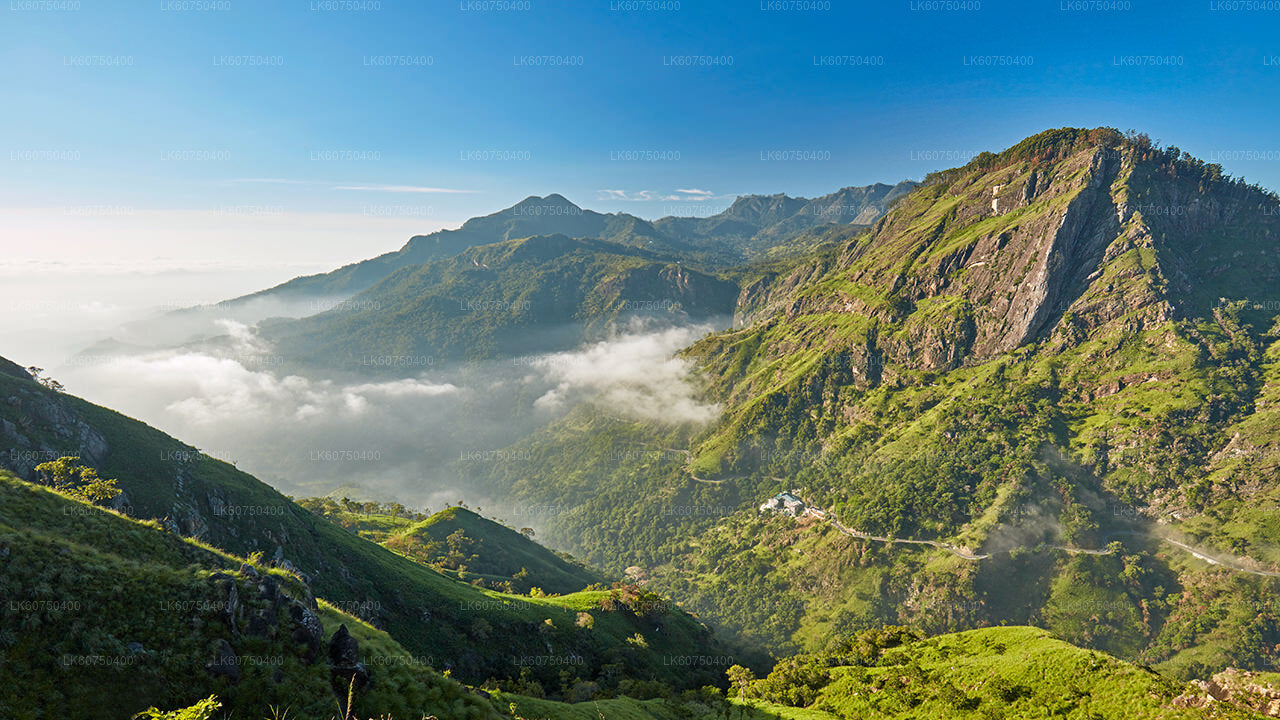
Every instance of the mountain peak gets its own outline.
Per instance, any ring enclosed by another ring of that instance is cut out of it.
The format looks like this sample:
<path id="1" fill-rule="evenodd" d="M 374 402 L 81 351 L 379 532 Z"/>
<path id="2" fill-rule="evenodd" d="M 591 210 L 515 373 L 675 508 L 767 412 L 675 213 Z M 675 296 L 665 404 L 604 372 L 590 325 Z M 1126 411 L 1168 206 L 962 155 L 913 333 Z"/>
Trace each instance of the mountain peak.
<path id="1" fill-rule="evenodd" d="M 514 211 L 536 207 L 545 209 L 550 208 L 570 208 L 581 213 L 582 208 L 558 193 L 552 193 L 544 197 L 533 195 L 529 196 L 515 205 L 508 209 L 508 211 Z"/>

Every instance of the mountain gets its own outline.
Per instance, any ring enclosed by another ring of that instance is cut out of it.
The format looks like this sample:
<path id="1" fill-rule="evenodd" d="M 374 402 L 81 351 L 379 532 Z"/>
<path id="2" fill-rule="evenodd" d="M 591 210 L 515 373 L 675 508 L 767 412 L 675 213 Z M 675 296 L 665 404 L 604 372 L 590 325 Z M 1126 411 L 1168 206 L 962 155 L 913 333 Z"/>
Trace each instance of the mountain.
<path id="1" fill-rule="evenodd" d="M 795 252 L 795 239 L 808 231 L 815 231 L 835 226 L 860 228 L 869 226 L 885 214 L 890 207 L 916 187 L 918 182 L 904 181 L 892 186 L 878 183 L 870 186 L 844 188 L 834 193 L 809 200 L 793 215 L 767 226 L 754 236 L 747 246 L 752 254 L 776 256 Z"/>
<path id="2" fill-rule="evenodd" d="M 726 281 L 683 265 L 687 261 L 709 260 L 705 252 L 736 260 L 757 253 L 781 257 L 823 242 L 804 231 L 838 233 L 864 228 L 849 219 L 877 217 L 915 183 L 846 189 L 812 200 L 781 195 L 740 197 L 725 211 L 709 218 L 665 218 L 652 224 L 627 215 L 604 215 L 582 210 L 560 196 L 532 197 L 507 210 L 467 222 L 462 229 L 415 238 L 396 256 L 395 266 L 365 289 L 349 283 L 342 290 L 360 292 L 322 313 L 294 320 L 275 319 L 262 324 L 263 334 L 300 367 L 358 369 L 368 357 L 427 357 L 444 360 L 477 360 L 567 349 L 628 314 L 660 315 L 689 321 L 729 315 L 739 289 Z M 345 268 L 324 282 L 325 292 L 337 292 L 332 282 L 347 283 Z M 287 292 L 321 292 L 308 281 Z M 550 235 L 523 235 L 554 227 L 564 230 Z M 492 238 L 464 249 L 452 243 Z"/>
<path id="3" fill-rule="evenodd" d="M 299 506 L 255 478 L 139 422 L 28 380 L 0 373 L 0 465 L 27 481 L 36 479 L 35 465 L 64 456 L 78 456 L 104 478 L 117 478 L 123 492 L 114 507 L 149 524 L 241 556 L 262 558 L 262 562 L 296 575 L 313 595 L 355 614 L 392 637 L 414 655 L 434 658 L 432 665 L 465 682 L 527 687 L 535 683 L 552 697 L 564 697 L 579 680 L 612 692 L 623 682 L 661 682 L 685 689 L 716 682 L 721 671 L 710 667 L 692 670 L 664 663 L 663 656 L 702 654 L 720 646 L 704 627 L 670 601 L 630 588 L 537 598 L 490 591 L 453 579 L 349 532 Z M 569 666 L 546 661 L 532 666 L 511 661 L 514 656 L 572 656 L 576 661 Z M 619 662 L 628 670 L 610 669 Z"/>
<path id="4" fill-rule="evenodd" d="M 687 322 L 730 317 L 739 290 L 735 284 L 686 267 L 672 257 L 596 240 L 554 235 L 514 239 L 469 249 L 458 256 L 400 269 L 337 308 L 305 319 L 263 323 L 261 333 L 282 355 L 303 366 L 360 370 L 370 356 L 431 358 L 433 362 L 489 359 L 568 349 L 607 331 L 609 327 L 630 317 L 655 317 L 667 322 Z"/>
<path id="5" fill-rule="evenodd" d="M 868 226 L 884 214 L 892 204 L 916 186 L 916 182 L 904 181 L 892 186 L 880 183 L 863 187 L 847 187 L 830 194 L 812 199 L 777 194 L 769 196 L 755 195 L 738 197 L 730 207 L 718 214 L 702 218 L 682 217 L 666 217 L 653 222 L 653 227 L 659 231 L 697 245 L 715 247 L 741 261 L 754 259 L 766 254 L 779 255 L 786 253 L 795 237 L 810 229 L 854 225 L 860 229 Z"/>
<path id="6" fill-rule="evenodd" d="M 564 234 L 573 237 L 599 237 L 612 223 L 626 219 L 582 209 L 557 193 L 545 197 L 531 196 L 513 206 L 486 216 L 471 218 L 456 230 L 443 230 L 413 237 L 400 249 L 326 273 L 296 278 L 275 287 L 228 301 L 227 305 L 246 304 L 269 297 L 281 299 L 323 297 L 343 297 L 353 295 L 369 287 L 398 269 L 454 256 L 471 247 L 538 235 Z M 636 234 L 636 242 L 647 242 L 643 227 L 648 224 L 632 217 L 641 228 Z"/>
<path id="7" fill-rule="evenodd" d="M 295 278 L 278 286 L 217 304 L 216 311 L 226 313 L 267 300 L 278 301 L 332 300 L 349 297 L 366 289 L 401 268 L 453 257 L 476 246 L 541 235 L 564 235 L 574 238 L 594 238 L 632 247 L 681 256 L 685 261 L 723 268 L 786 241 L 788 233 L 830 223 L 870 223 L 880 216 L 895 199 L 915 185 L 906 181 L 894 186 L 879 184 L 858 188 L 850 187 L 813 200 L 784 196 L 741 196 L 726 210 L 708 217 L 667 217 L 651 222 L 626 213 L 600 213 L 579 207 L 561 195 L 531 196 L 509 208 L 467 221 L 459 228 L 412 237 L 401 249 L 324 273 Z M 188 315 L 209 311 L 208 307 L 178 311 Z"/>
<path id="8" fill-rule="evenodd" d="M 745 271 L 733 329 L 707 337 L 685 351 L 723 414 L 702 430 L 620 421 L 603 409 L 583 408 L 508 449 L 531 459 L 517 470 L 462 462 L 459 469 L 514 502 L 576 506 L 545 532 L 549 540 L 610 571 L 637 564 L 711 623 L 740 641 L 789 653 L 859 629 L 900 622 L 939 632 L 1003 623 L 1038 624 L 1073 642 L 1148 663 L 1181 678 L 1204 677 L 1229 665 L 1261 669 L 1276 661 L 1280 634 L 1280 526 L 1272 510 L 1279 498 L 1280 325 L 1271 295 L 1280 277 L 1280 205 L 1275 194 L 1223 176 L 1219 167 L 1110 129 L 1067 129 L 1037 134 L 1000 153 L 982 153 L 966 166 L 932 174 L 865 233 L 820 244 L 812 254 Z M 823 515 L 762 516 L 755 510 L 769 495 L 792 488 Z M 623 446 L 675 449 L 670 452 L 622 453 Z"/>

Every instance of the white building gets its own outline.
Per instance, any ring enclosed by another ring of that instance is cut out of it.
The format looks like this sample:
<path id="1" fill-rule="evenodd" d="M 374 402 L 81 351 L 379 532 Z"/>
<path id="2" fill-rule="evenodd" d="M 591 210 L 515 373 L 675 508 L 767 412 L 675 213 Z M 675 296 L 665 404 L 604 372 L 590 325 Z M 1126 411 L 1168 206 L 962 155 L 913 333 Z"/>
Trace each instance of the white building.
<path id="1" fill-rule="evenodd" d="M 805 511 L 805 503 L 798 497 L 790 492 L 782 492 L 772 497 L 760 506 L 760 512 L 786 512 L 796 517 Z"/>

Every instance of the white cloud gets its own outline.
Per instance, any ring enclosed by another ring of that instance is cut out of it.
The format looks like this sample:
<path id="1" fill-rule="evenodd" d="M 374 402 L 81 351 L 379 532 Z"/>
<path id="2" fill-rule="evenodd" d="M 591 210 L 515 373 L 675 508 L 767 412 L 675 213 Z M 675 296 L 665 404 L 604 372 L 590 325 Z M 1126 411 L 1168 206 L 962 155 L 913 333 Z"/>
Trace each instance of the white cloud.
<path id="1" fill-rule="evenodd" d="M 453 460 L 502 449 L 580 403 L 589 402 L 619 416 L 659 423 L 709 422 L 719 416 L 720 408 L 702 402 L 689 376 L 690 363 L 674 354 L 714 327 L 708 326 L 644 331 L 641 326 L 575 350 L 513 361 L 496 361 L 477 368 L 435 368 L 413 377 L 337 379 L 291 375 L 280 372 L 281 359 L 250 325 L 223 318 L 217 325 L 223 339 L 220 345 L 137 351 L 130 355 L 94 356 L 59 368 L 55 376 L 76 394 L 152 424 L 215 457 L 232 462 L 291 495 L 315 495 L 343 486 L 359 486 L 379 497 L 432 506 L 461 497 L 488 506 L 494 499 L 455 472 Z"/>
<path id="2" fill-rule="evenodd" d="M 673 423 L 691 422 L 704 423 L 715 419 L 720 413 L 720 406 L 702 403 L 689 377 L 692 362 L 674 356 L 676 352 L 713 328 L 709 326 L 671 328 L 656 332 L 633 332 L 577 350 L 544 356 L 533 363 L 556 386 L 535 400 L 535 407 L 558 411 L 567 403 L 587 399 L 637 419 Z"/>

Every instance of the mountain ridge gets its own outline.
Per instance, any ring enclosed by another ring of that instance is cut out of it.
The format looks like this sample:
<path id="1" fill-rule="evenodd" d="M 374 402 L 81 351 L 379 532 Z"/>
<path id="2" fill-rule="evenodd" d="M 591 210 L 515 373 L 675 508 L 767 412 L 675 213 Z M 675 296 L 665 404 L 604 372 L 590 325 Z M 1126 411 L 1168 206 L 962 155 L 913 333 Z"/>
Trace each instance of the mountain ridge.
<path id="1" fill-rule="evenodd" d="M 912 182 L 907 181 L 891 186 L 880 183 L 862 188 L 847 187 L 817 199 L 794 198 L 781 194 L 770 196 L 753 195 L 739 196 L 729 208 L 710 217 L 669 216 L 650 221 L 625 213 L 600 213 L 580 207 L 556 192 L 543 197 L 532 194 L 509 208 L 467 220 L 460 228 L 411 237 L 400 249 L 327 272 L 295 278 L 273 287 L 226 301 L 221 305 L 233 307 L 269 297 L 287 298 L 348 296 L 365 289 L 397 269 L 456 255 L 469 247 L 536 235 L 563 234 L 572 237 L 596 237 L 636 247 L 651 247 L 666 252 L 678 251 L 706 261 L 726 252 L 724 247 L 703 248 L 695 244 L 723 234 L 744 240 L 766 232 L 779 233 L 771 226 L 791 220 L 793 225 L 806 227 L 818 224 L 824 213 L 812 212 L 815 221 L 805 223 L 801 217 L 807 207 L 845 197 L 847 202 L 839 212 L 827 212 L 826 216 L 848 221 L 873 219 L 864 213 L 879 214 L 883 209 L 880 203 L 888 202 Z M 767 198 L 774 198 L 794 212 L 780 214 L 746 210 L 747 206 L 763 202 Z M 855 207 L 846 199 L 851 196 L 866 197 Z M 717 231 L 713 228 L 728 223 Z"/>

